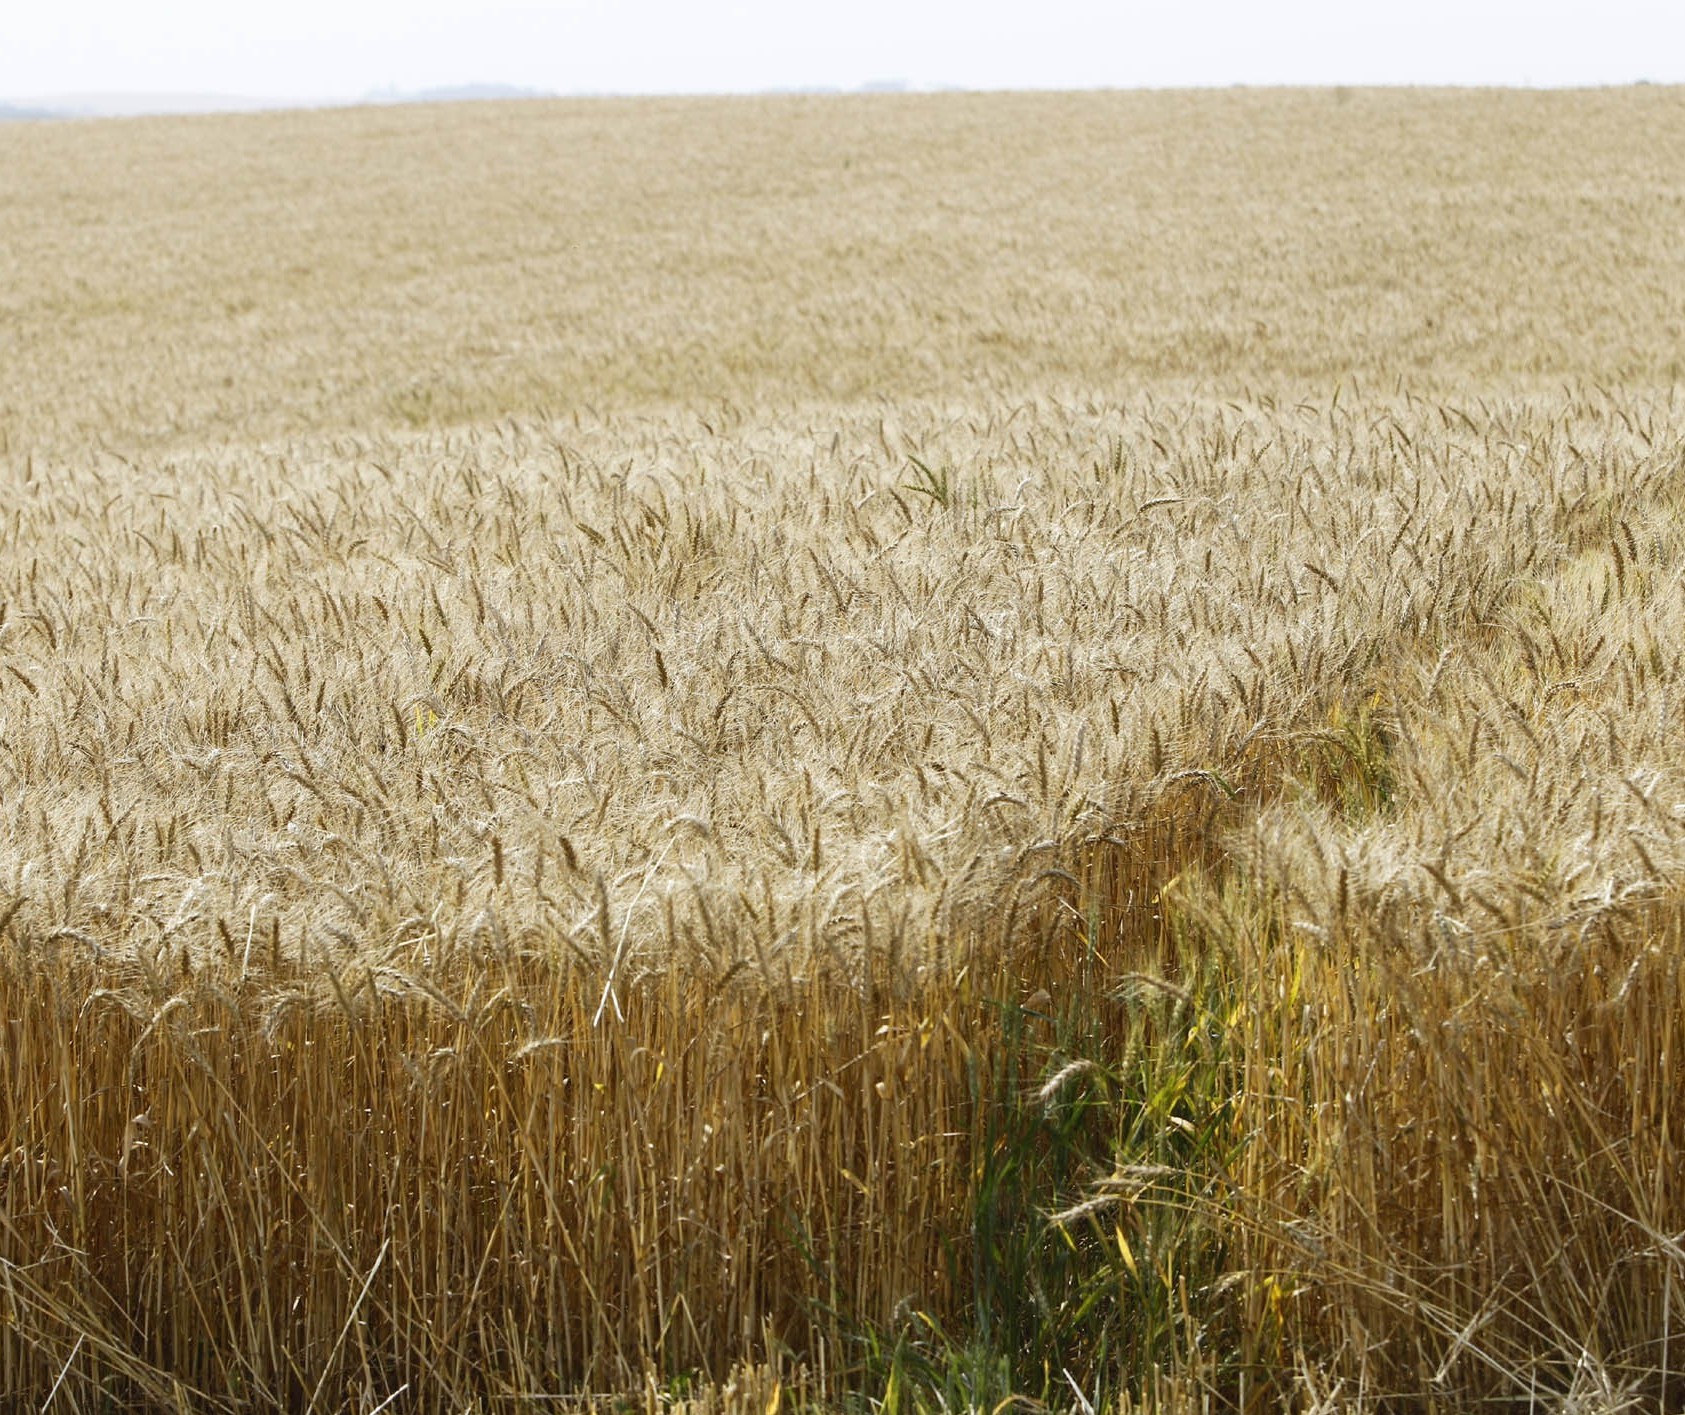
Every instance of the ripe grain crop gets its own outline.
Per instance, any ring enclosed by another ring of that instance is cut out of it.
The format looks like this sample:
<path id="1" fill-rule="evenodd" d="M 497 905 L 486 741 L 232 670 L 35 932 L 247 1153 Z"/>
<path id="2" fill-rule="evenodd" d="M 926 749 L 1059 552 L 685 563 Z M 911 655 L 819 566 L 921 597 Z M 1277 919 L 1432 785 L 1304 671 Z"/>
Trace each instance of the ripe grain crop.
<path id="1" fill-rule="evenodd" d="M 6 355 L 0 388 L 0 1390 L 80 1408 L 530 1410 L 562 1397 L 761 1411 L 866 1398 L 888 1409 L 1441 1405 L 1522 1398 L 1581 1409 L 1677 1396 L 1684 1193 L 1679 1175 L 1685 595 L 1685 257 L 1669 222 L 1685 191 L 1685 122 L 1676 92 L 1576 94 L 1256 93 L 561 103 L 31 127 L 0 132 Z"/>

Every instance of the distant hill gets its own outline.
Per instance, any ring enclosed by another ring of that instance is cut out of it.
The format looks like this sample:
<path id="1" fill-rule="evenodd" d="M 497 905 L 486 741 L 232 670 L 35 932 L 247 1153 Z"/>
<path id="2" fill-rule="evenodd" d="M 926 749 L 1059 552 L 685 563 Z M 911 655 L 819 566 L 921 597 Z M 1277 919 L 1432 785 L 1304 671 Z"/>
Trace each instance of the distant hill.
<path id="1" fill-rule="evenodd" d="M 0 104 L 0 122 L 17 121 L 46 120 L 71 116 L 62 111 L 41 107 Z"/>
<path id="2" fill-rule="evenodd" d="M 33 97 L 11 110 L 11 115 L 21 114 L 40 117 L 120 117 L 263 111 L 287 108 L 316 106 L 302 100 L 280 97 L 257 97 L 209 93 L 166 93 L 87 92 Z M 9 116 L 4 108 L 0 108 L 0 116 Z"/>
<path id="3" fill-rule="evenodd" d="M 373 104 L 432 103 L 537 99 L 555 97 L 550 91 L 496 83 L 470 83 L 466 84 L 417 90 L 401 90 L 394 88 L 371 91 L 363 101 Z"/>
<path id="4" fill-rule="evenodd" d="M 541 90 L 491 83 L 468 84 L 419 90 L 388 89 L 372 91 L 360 99 L 304 99 L 284 97 L 260 97 L 212 93 L 145 93 L 95 92 L 33 97 L 16 103 L 0 103 L 0 121 L 76 117 L 121 117 L 256 112 L 299 108 L 526 99 L 554 96 Z"/>
<path id="5" fill-rule="evenodd" d="M 498 83 L 476 82 L 412 90 L 392 87 L 371 90 L 358 99 L 304 99 L 281 97 L 258 97 L 211 93 L 148 93 L 94 92 L 32 97 L 19 102 L 0 102 L 0 121 L 92 117 L 120 117 L 260 112 L 285 109 L 528 100 L 559 97 L 555 91 Z M 887 78 L 864 83 L 857 92 L 890 94 L 943 91 L 945 86 L 916 83 L 905 79 Z M 842 93 L 839 88 L 803 86 L 771 92 L 814 94 Z"/>

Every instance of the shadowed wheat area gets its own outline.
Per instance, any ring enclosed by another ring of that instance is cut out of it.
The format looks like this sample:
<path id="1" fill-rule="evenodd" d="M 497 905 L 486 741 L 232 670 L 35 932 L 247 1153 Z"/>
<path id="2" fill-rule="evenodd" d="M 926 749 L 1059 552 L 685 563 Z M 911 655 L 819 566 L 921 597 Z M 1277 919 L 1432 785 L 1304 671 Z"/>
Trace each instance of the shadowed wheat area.
<path id="1" fill-rule="evenodd" d="M 0 1393 L 51 1409 L 542 1411 L 562 1401 L 656 1410 L 1131 1410 L 1651 1408 L 1680 1399 L 1685 1009 L 1685 399 L 1685 105 L 1673 89 L 1577 93 L 1306 92 L 535 103 L 7 128 L 0 151 Z"/>

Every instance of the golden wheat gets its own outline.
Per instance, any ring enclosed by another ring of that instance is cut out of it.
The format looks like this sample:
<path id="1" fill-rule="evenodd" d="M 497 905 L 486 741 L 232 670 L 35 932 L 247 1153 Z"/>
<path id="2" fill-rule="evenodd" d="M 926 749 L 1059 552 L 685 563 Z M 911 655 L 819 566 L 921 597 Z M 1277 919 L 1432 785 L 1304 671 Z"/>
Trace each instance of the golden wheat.
<path id="1" fill-rule="evenodd" d="M 870 1391 L 890 1408 L 997 1402 L 906 1364 L 996 1312 L 1015 1223 L 1084 1302 L 1028 1284 L 1044 1331 L 1107 1311 L 1109 1350 L 1001 1338 L 1000 1390 L 1065 1404 L 1668 1399 L 1677 1394 L 1681 1111 L 1685 441 L 1678 334 L 1685 254 L 1671 236 L 1685 153 L 1676 93 L 1253 93 L 546 104 L 0 130 L 8 349 L 0 398 L 0 1390 L 87 1408 L 462 1410 L 591 1395 L 756 1411 Z"/>

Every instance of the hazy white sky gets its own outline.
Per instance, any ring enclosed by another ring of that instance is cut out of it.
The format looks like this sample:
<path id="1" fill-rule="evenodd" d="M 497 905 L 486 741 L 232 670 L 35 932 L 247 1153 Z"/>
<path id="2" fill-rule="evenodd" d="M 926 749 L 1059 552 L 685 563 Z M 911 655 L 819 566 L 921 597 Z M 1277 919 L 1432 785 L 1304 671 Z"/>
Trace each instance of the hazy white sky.
<path id="1" fill-rule="evenodd" d="M 976 87 L 1169 86 L 1236 83 L 1475 83 L 1552 85 L 1685 80 L 1685 0 L 1211 0 L 1105 3 L 1095 0 L 755 0 L 483 0 L 45 0 L 0 0 L 0 100 L 89 91 L 206 92 L 315 99 L 359 96 L 386 85 L 409 89 L 488 81 L 559 91 L 698 92 L 860 84 L 885 79 Z"/>

